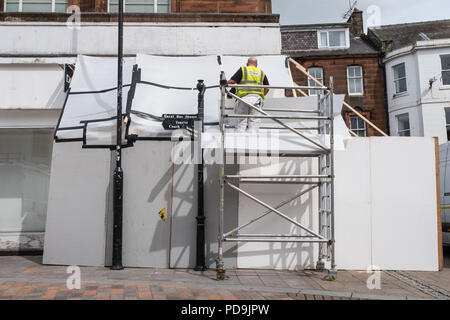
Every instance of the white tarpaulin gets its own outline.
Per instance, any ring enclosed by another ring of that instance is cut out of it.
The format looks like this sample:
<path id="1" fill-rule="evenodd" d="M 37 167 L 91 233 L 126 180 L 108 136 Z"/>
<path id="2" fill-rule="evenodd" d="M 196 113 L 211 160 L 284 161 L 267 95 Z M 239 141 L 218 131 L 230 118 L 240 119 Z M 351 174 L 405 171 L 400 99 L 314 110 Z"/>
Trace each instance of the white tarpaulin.
<path id="1" fill-rule="evenodd" d="M 117 87 L 117 58 L 93 57 L 80 55 L 77 59 L 76 68 L 71 83 L 71 87 L 56 130 L 56 136 L 59 140 L 70 139 L 82 139 L 85 123 L 95 120 L 108 119 L 116 116 L 117 112 L 117 93 L 115 88 Z M 126 99 L 131 81 L 132 66 L 135 64 L 135 58 L 125 58 L 123 62 L 123 81 L 124 85 L 128 85 L 123 88 L 123 104 L 122 109 L 125 113 Z M 115 130 L 113 127 L 109 134 L 115 135 Z M 109 125 L 108 120 L 105 124 Z"/>
<path id="2" fill-rule="evenodd" d="M 221 91 L 218 87 L 221 70 L 230 78 L 246 61 L 247 57 L 235 56 L 215 56 L 173 57 L 138 54 L 136 58 L 124 58 L 123 82 L 125 86 L 123 90 L 123 113 L 128 113 L 130 122 L 127 133 L 135 135 L 139 138 L 170 137 L 174 131 L 163 129 L 161 117 L 165 114 L 187 114 L 196 115 L 198 111 L 198 91 L 196 87 L 198 80 L 203 80 L 207 88 L 204 97 L 204 110 L 206 127 L 202 145 L 205 148 L 219 148 L 218 129 Z M 69 94 L 56 131 L 57 140 L 77 139 L 89 146 L 110 146 L 114 144 L 116 132 L 115 119 L 117 108 L 117 60 L 113 58 L 79 56 Z M 264 128 L 257 134 L 235 135 L 232 129 L 227 129 L 226 148 L 267 149 L 279 144 L 280 151 L 307 151 L 318 149 L 314 145 L 291 131 L 284 129 L 266 132 Z M 272 86 L 291 86 L 292 84 L 286 64 L 286 56 L 258 56 L 258 65 L 266 74 Z M 265 107 L 302 110 L 317 110 L 317 96 L 295 98 L 284 98 L 284 90 L 271 90 L 265 102 Z M 342 139 L 350 136 L 341 115 L 343 95 L 334 95 L 336 149 L 343 149 Z M 128 101 L 130 109 L 126 111 L 128 92 L 132 84 L 132 70 L 135 63 L 140 70 L 140 76 L 135 85 L 135 91 L 132 101 Z M 327 148 L 329 139 L 325 136 L 317 135 L 315 130 L 305 130 L 304 134 Z M 318 126 L 317 121 L 293 120 L 286 120 L 292 127 L 307 127 Z M 270 119 L 264 119 L 261 126 L 282 127 Z M 247 142 L 248 138 L 252 140 L 256 135 L 259 139 L 259 143 Z M 229 99 L 226 105 L 233 106 L 233 100 Z M 268 112 L 274 115 L 287 115 L 282 113 Z"/>

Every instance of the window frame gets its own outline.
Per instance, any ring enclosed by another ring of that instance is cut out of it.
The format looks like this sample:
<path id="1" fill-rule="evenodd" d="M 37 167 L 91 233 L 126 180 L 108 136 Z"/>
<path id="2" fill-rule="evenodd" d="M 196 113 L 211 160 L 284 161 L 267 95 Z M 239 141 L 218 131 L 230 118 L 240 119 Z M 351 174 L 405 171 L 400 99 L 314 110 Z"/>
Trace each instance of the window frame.
<path id="1" fill-rule="evenodd" d="M 409 113 L 401 113 L 403 114 L 398 114 L 395 116 L 397 120 L 397 132 L 398 136 L 405 136 L 410 137 L 411 135 L 411 126 Z M 401 116 L 407 116 L 408 118 L 408 129 L 399 130 L 399 120 Z M 410 133 L 407 135 L 403 134 L 402 133 L 406 132 Z"/>
<path id="2" fill-rule="evenodd" d="M 447 141 L 450 141 L 450 107 L 444 107 L 444 111 L 446 123 L 446 127 Z M 448 113 L 447 111 L 448 109 Z"/>
<path id="3" fill-rule="evenodd" d="M 351 96 L 363 96 L 364 94 L 364 80 L 363 67 L 360 65 L 351 65 L 347 66 L 347 77 L 348 95 Z M 350 79 L 360 79 L 361 81 L 361 92 L 355 93 L 350 93 Z M 357 68 L 355 67 L 360 68 L 361 72 L 361 76 L 359 77 L 353 76 L 355 77 L 350 77 L 349 73 L 349 69 L 352 68 Z"/>
<path id="4" fill-rule="evenodd" d="M 312 69 L 320 69 L 321 71 L 321 78 L 315 77 L 319 82 L 324 83 L 324 72 L 323 67 L 316 66 L 312 66 L 307 69 L 308 74 L 312 75 L 310 73 L 311 68 Z M 312 80 L 308 77 L 308 86 L 311 87 L 320 87 L 316 82 Z M 320 90 L 308 89 L 308 95 L 311 96 L 317 96 L 319 91 Z M 317 93 L 312 93 L 312 92 L 316 92 Z"/>
<path id="5" fill-rule="evenodd" d="M 8 13 L 17 12 L 23 12 L 23 0 L 4 0 L 4 3 L 3 12 L 10 12 Z M 56 7 L 57 2 L 61 2 L 63 1 L 66 3 L 58 3 L 61 4 L 66 4 L 66 10 L 67 10 L 69 2 L 68 0 L 67 1 L 61 0 L 47 0 L 49 1 L 43 0 L 37 0 L 33 2 L 35 3 L 39 3 L 46 4 L 47 2 L 51 2 L 51 11 L 41 11 L 44 12 L 48 12 L 55 13 Z M 18 5 L 18 11 L 7 11 L 7 3 L 11 4 L 11 2 L 13 3 L 17 3 Z M 25 11 L 25 12 L 29 12 L 30 11 Z"/>
<path id="6" fill-rule="evenodd" d="M 442 54 L 444 55 L 440 55 L 441 65 L 441 75 L 442 85 L 445 87 L 450 87 L 450 83 L 446 84 L 444 82 L 444 75 L 443 77 L 444 72 L 446 72 L 450 73 L 450 69 L 443 69 L 443 57 L 448 57 L 450 60 L 450 54 Z"/>
<path id="7" fill-rule="evenodd" d="M 406 68 L 406 63 L 404 62 L 402 62 L 392 66 L 392 71 L 394 87 L 394 96 L 399 95 L 406 94 L 408 91 L 407 79 Z M 396 79 L 395 76 L 395 68 L 402 65 L 404 66 L 404 77 Z M 397 87 L 396 83 L 402 80 L 405 80 L 405 86 L 406 90 L 405 91 L 397 92 Z"/>
<path id="8" fill-rule="evenodd" d="M 317 30 L 318 49 L 339 49 L 348 48 L 350 47 L 349 42 L 349 30 L 344 28 L 339 28 L 341 29 L 321 29 Z M 345 36 L 345 44 L 342 46 L 330 46 L 329 42 L 329 33 L 334 31 L 343 32 L 344 32 Z M 321 43 L 321 34 L 326 32 L 327 36 L 327 46 L 322 46 Z"/>
<path id="9" fill-rule="evenodd" d="M 154 11 L 150 13 L 158 13 L 158 0 L 153 0 L 153 5 Z M 107 12 L 110 13 L 111 13 L 110 7 L 111 5 L 111 0 L 108 0 L 107 7 Z M 166 13 L 171 13 L 171 0 L 168 0 L 168 12 Z M 127 0 L 124 0 L 124 13 L 126 13 L 126 4 Z M 141 3 L 143 4 L 138 4 L 144 6 L 149 4 Z M 117 1 L 118 3 L 118 0 Z"/>
<path id="10" fill-rule="evenodd" d="M 367 129 L 366 122 L 360 118 L 361 117 L 355 115 L 351 115 L 348 119 L 349 123 L 350 130 L 351 130 L 360 137 L 367 137 Z M 352 128 L 352 121 L 351 123 L 352 118 L 356 118 L 357 122 L 357 124 L 359 124 L 361 120 L 363 125 L 363 128 L 360 128 L 359 125 L 358 125 L 356 129 L 354 128 Z M 361 132 L 362 130 L 364 135 L 362 135 L 362 136 L 357 133 Z"/>

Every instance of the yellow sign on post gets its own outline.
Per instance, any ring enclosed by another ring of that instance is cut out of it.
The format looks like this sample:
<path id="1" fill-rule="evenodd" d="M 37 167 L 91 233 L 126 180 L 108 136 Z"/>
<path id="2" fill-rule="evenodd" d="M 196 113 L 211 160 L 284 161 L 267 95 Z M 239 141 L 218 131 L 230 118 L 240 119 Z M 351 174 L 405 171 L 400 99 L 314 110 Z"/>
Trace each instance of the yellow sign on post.
<path id="1" fill-rule="evenodd" d="M 166 212 L 166 208 L 163 208 L 159 213 L 160 218 L 164 221 L 166 220 L 165 213 Z"/>

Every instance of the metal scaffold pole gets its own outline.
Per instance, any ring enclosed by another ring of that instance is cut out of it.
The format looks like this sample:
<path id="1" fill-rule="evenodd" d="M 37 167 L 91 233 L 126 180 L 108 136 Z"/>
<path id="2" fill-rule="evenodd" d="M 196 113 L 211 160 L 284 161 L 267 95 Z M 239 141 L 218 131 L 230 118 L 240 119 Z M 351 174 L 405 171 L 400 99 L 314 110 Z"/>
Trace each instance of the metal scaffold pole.
<path id="1" fill-rule="evenodd" d="M 224 217 L 224 201 L 225 196 L 224 192 L 225 184 L 225 162 L 226 158 L 225 141 L 225 126 L 224 121 L 225 111 L 226 91 L 225 87 L 221 87 L 220 117 L 219 125 L 220 129 L 221 137 L 221 152 L 222 160 L 219 166 L 219 181 L 220 187 L 219 206 L 218 233 L 219 231 L 218 246 L 217 272 L 216 276 L 217 280 L 223 280 L 225 277 L 225 272 L 223 258 L 223 253 L 224 231 L 223 225 Z"/>
<path id="2" fill-rule="evenodd" d="M 221 149 L 223 160 L 219 168 L 220 194 L 219 202 L 217 280 L 225 280 L 225 270 L 223 252 L 223 242 L 265 242 L 294 243 L 317 243 L 319 252 L 316 267 L 318 271 L 324 270 L 326 261 L 331 262 L 325 280 L 335 281 L 337 277 L 335 257 L 334 208 L 334 138 L 333 78 L 330 76 L 330 87 L 318 87 L 304 86 L 286 87 L 255 85 L 228 85 L 228 87 L 251 88 L 289 89 L 300 90 L 315 90 L 319 92 L 317 110 L 311 110 L 272 108 L 262 110 L 247 102 L 239 96 L 228 91 L 224 84 L 221 88 L 220 119 Z M 289 130 L 299 138 L 310 143 L 316 149 L 305 152 L 286 156 L 302 158 L 318 157 L 317 173 L 299 174 L 266 175 L 262 174 L 244 175 L 240 173 L 232 175 L 225 175 L 226 144 L 226 132 L 225 119 L 242 118 L 250 118 L 248 117 L 272 120 L 280 126 L 272 129 L 280 129 Z M 267 209 L 250 220 L 224 233 L 224 209 L 226 202 L 224 190 L 226 186 Z M 318 195 L 318 232 L 283 213 L 281 208 L 304 195 L 309 194 L 317 189 Z M 245 183 L 272 184 L 295 184 L 307 186 L 291 198 L 273 206 L 244 190 Z M 279 234 L 275 233 L 257 234 L 242 233 L 241 230 L 270 214 L 274 214 L 295 226 L 297 231 L 290 234 Z M 225 114 L 226 106 L 226 99 L 227 95 L 254 110 L 258 115 Z M 317 127 L 306 126 L 298 128 L 287 124 L 285 120 L 317 121 Z M 300 130 L 316 130 L 321 138 L 316 140 Z M 270 111 L 279 112 L 290 112 L 296 115 L 290 116 L 270 115 Z M 314 113 L 318 115 L 301 115 Z M 244 186 L 237 185 L 242 182 Z"/>
<path id="3" fill-rule="evenodd" d="M 122 114 L 123 64 L 123 0 L 119 0 L 118 21 L 118 54 L 117 105 L 117 120 L 116 143 L 115 155 L 116 165 L 113 176 L 113 246 L 112 263 L 111 270 L 119 270 L 123 269 L 122 260 L 122 249 L 123 197 L 123 171 L 121 166 L 122 150 Z"/>
<path id="4" fill-rule="evenodd" d="M 327 280 L 333 281 L 337 280 L 337 274 L 335 256 L 335 210 L 334 187 L 335 174 L 334 169 L 334 121 L 330 121 L 329 124 L 330 146 L 329 160 L 329 171 L 331 178 L 329 182 L 330 192 L 330 210 L 327 214 L 329 217 L 329 231 L 331 262 L 331 266 L 328 272 Z M 330 102 L 329 113 L 333 118 L 334 112 L 334 95 L 333 97 L 334 88 L 333 77 L 330 77 Z"/>

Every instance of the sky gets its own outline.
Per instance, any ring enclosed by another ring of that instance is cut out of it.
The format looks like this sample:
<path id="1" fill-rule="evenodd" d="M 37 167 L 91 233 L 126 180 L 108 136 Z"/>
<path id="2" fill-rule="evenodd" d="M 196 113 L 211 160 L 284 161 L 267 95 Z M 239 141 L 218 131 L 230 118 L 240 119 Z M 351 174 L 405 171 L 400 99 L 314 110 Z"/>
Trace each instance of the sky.
<path id="1" fill-rule="evenodd" d="M 370 26 L 417 22 L 446 19 L 450 19 L 450 0 L 357 0 L 356 7 L 364 12 L 364 24 Z M 280 22 L 282 25 L 297 24 L 314 24 L 319 23 L 342 22 L 347 21 L 341 17 L 349 10 L 349 0 L 272 0 L 272 12 L 280 14 Z M 352 3 L 356 0 L 351 0 Z"/>

